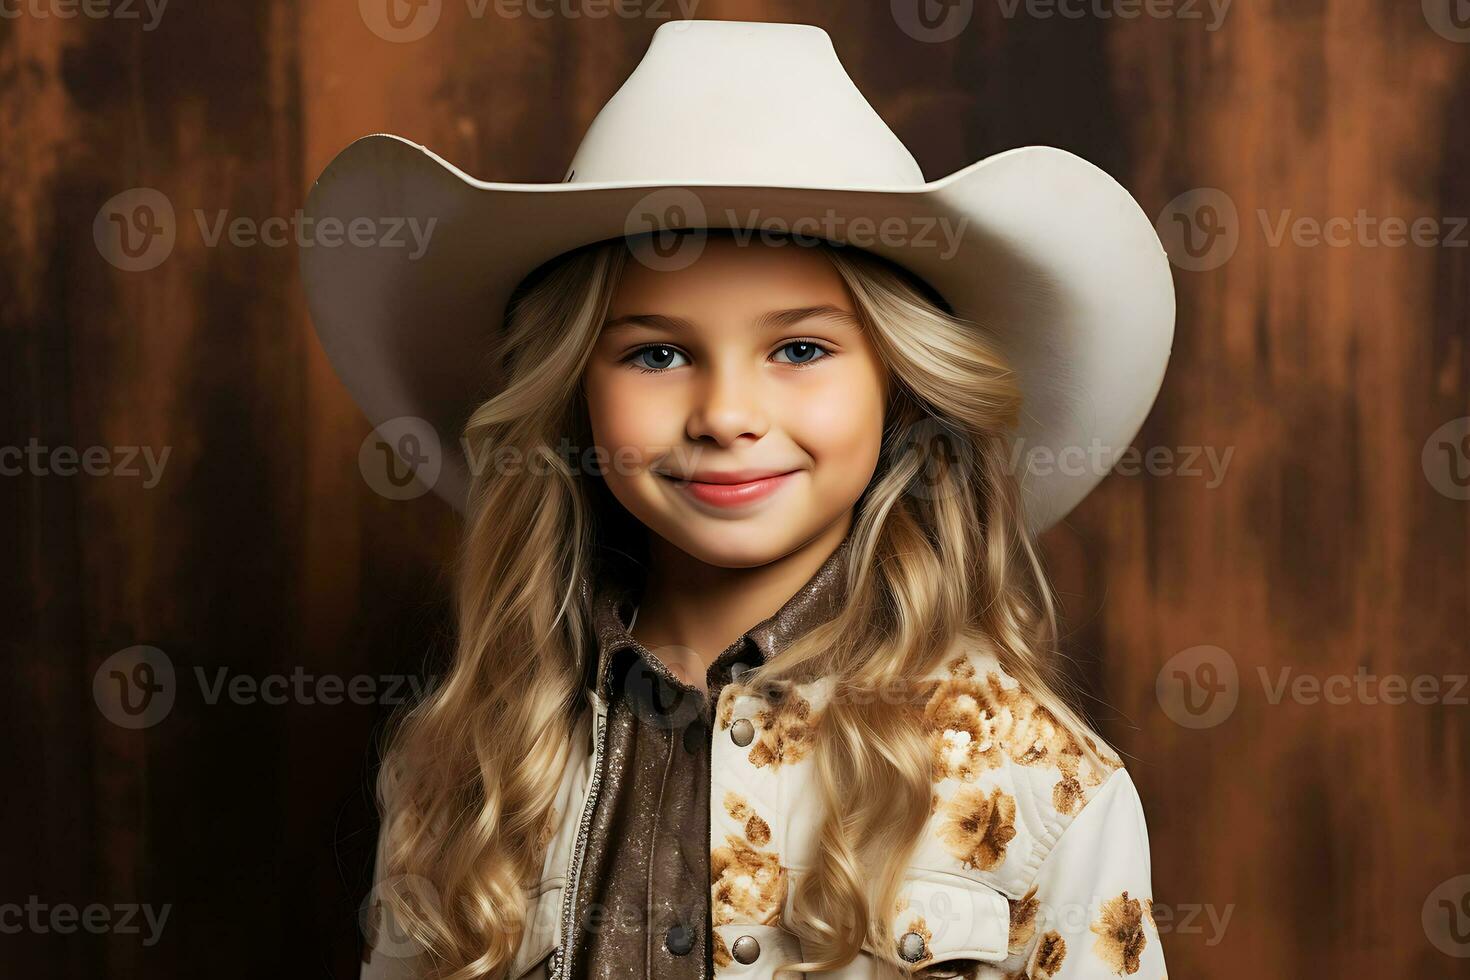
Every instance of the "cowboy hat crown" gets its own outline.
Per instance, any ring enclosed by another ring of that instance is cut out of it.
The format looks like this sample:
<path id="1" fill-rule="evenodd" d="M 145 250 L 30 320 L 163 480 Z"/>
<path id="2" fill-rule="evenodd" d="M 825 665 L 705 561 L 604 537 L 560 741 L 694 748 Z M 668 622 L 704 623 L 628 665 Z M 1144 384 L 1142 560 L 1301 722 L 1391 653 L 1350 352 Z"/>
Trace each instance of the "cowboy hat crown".
<path id="1" fill-rule="evenodd" d="M 593 121 L 571 163 L 569 179 L 580 183 L 634 181 L 656 184 L 711 183 L 809 187 L 912 187 L 925 182 L 918 163 L 858 90 L 842 66 L 827 32 L 811 25 L 704 21 L 672 21 L 658 28 L 641 63 Z"/>

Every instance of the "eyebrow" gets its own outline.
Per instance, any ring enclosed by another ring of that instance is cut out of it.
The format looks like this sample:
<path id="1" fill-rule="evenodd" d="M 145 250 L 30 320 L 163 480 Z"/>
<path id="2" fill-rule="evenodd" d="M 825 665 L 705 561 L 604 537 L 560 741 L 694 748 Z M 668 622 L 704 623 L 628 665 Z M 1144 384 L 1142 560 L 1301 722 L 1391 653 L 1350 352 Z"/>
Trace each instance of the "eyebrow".
<path id="1" fill-rule="evenodd" d="M 756 325 L 763 329 L 782 329 L 814 317 L 821 317 L 843 323 L 856 329 L 860 329 L 861 323 L 855 313 L 827 304 L 814 306 L 770 311 L 757 318 Z M 630 314 L 607 320 L 602 327 L 605 332 L 635 326 L 642 326 L 655 329 L 661 328 L 674 332 L 689 330 L 693 325 L 688 319 L 660 314 Z"/>

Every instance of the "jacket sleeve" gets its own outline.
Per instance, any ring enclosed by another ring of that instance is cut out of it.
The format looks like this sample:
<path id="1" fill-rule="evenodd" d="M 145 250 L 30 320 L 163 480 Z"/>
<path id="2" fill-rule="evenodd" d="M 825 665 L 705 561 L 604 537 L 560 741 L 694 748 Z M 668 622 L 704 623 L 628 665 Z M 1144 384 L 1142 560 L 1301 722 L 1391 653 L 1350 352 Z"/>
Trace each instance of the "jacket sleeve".
<path id="1" fill-rule="evenodd" d="M 1108 778 L 1065 829 L 1039 870 L 1035 894 L 1040 903 L 1038 938 L 1030 963 L 1031 977 L 1064 980 L 1100 980 L 1118 976 L 1163 980 L 1167 971 L 1153 914 L 1149 841 L 1141 803 L 1127 770 L 1119 768 Z"/>

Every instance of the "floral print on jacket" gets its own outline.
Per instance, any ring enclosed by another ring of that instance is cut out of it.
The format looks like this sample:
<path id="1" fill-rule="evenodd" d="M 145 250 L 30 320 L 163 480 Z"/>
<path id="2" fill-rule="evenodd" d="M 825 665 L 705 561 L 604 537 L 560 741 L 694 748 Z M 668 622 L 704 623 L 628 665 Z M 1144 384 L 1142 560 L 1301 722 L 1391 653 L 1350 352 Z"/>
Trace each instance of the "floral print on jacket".
<path id="1" fill-rule="evenodd" d="M 894 922 L 895 949 L 922 950 L 915 972 L 935 977 L 966 976 L 979 979 L 1132 977 L 1163 980 L 1167 972 L 1152 909 L 1151 873 L 1146 824 L 1135 788 L 1115 752 L 1101 743 L 1078 744 L 988 650 L 968 643 L 928 676 L 920 697 L 922 724 L 930 746 L 931 818 L 913 858 Z M 811 781 L 810 737 L 829 698 L 829 683 L 796 686 L 775 702 L 733 683 L 722 692 L 718 711 L 713 776 L 719 807 L 711 806 L 717 975 L 767 977 L 777 963 L 740 965 L 727 951 L 745 930 L 771 945 L 755 927 L 780 927 L 801 878 L 813 863 L 821 802 Z M 866 952 L 837 975 L 845 979 L 878 976 L 877 958 Z M 760 735 L 743 748 L 733 744 L 728 730 L 739 718 L 750 718 Z M 800 941 L 772 935 L 785 958 L 801 959 Z"/>

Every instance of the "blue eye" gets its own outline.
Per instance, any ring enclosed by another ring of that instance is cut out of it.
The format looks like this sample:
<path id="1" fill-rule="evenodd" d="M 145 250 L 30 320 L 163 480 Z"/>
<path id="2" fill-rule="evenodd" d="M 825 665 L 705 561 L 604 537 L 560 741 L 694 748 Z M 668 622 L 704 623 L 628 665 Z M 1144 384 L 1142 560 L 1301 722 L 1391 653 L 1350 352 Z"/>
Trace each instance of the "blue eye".
<path id="1" fill-rule="evenodd" d="M 651 373 L 665 370 L 678 365 L 673 363 L 676 359 L 684 357 L 682 353 L 672 347 L 661 345 L 653 345 L 638 350 L 628 359 L 628 363 L 640 370 Z"/>
<path id="2" fill-rule="evenodd" d="M 689 364 L 687 356 L 676 348 L 666 345 L 656 344 L 637 349 L 623 361 L 634 369 L 647 373 L 658 373 Z M 799 367 L 807 365 L 830 355 L 830 351 L 813 341 L 802 341 L 786 342 L 774 355 L 777 361 Z"/>
<path id="3" fill-rule="evenodd" d="M 791 352 L 790 357 L 784 362 L 796 365 L 808 364 L 829 355 L 829 352 L 816 343 L 808 341 L 793 341 L 782 346 L 777 353 Z"/>

